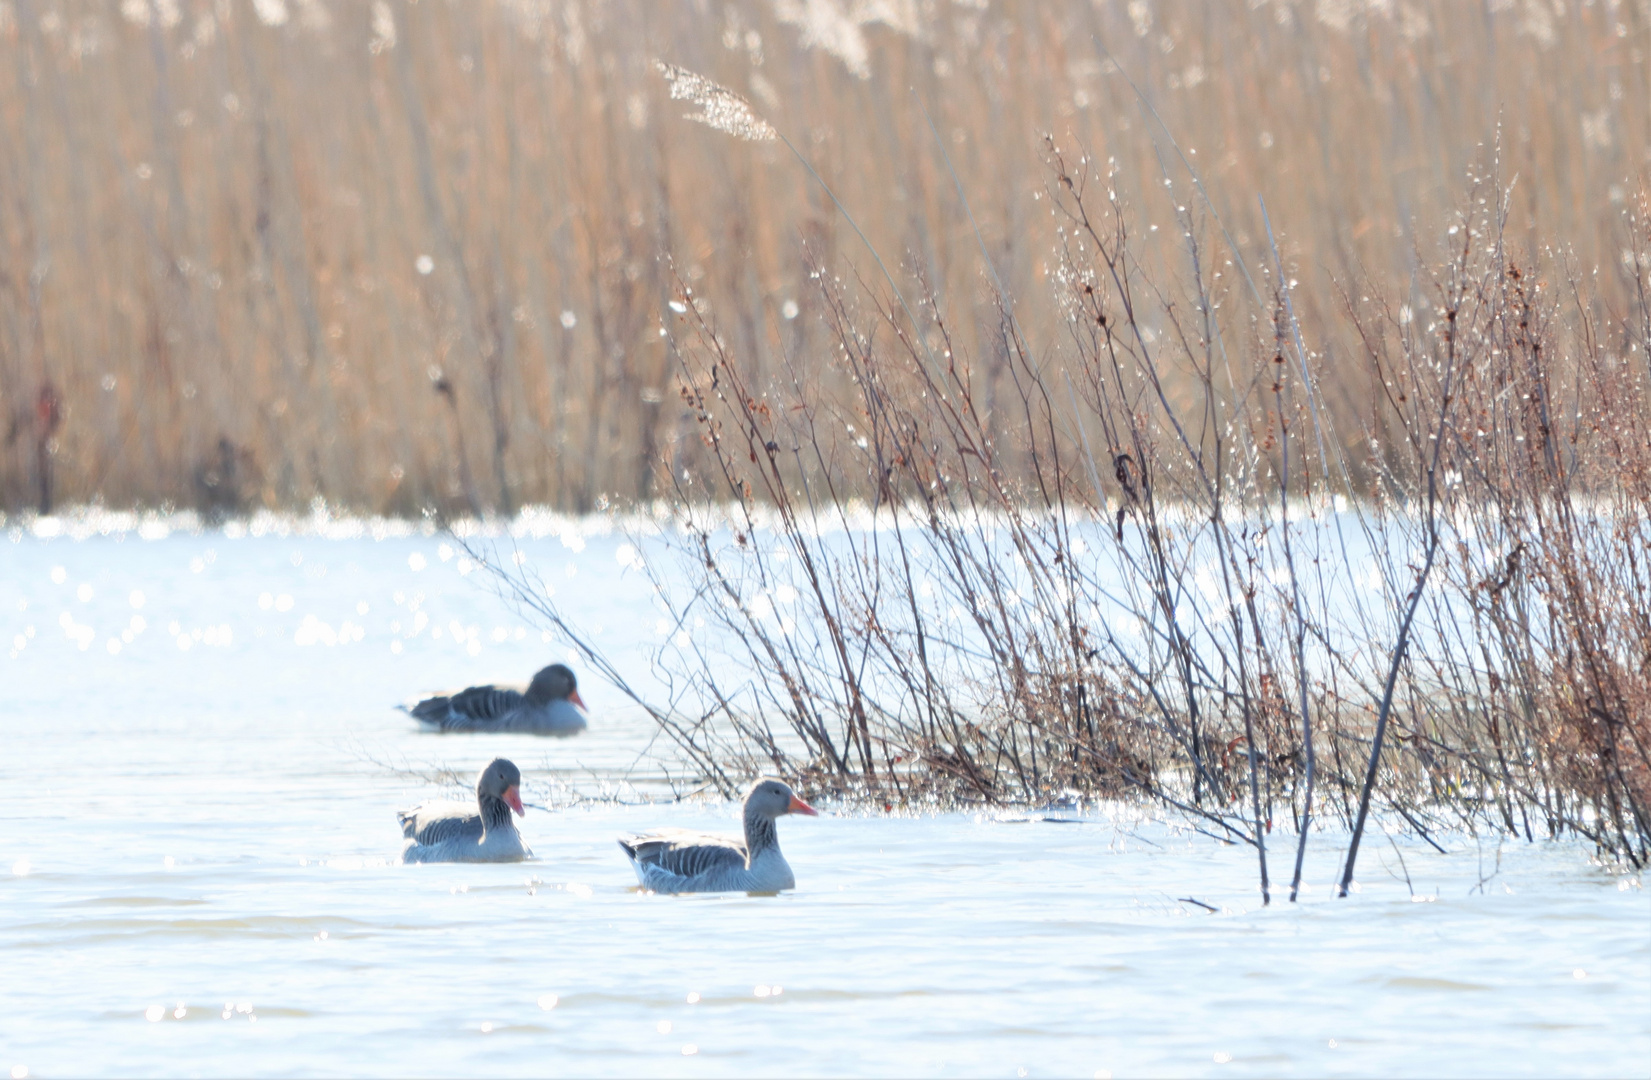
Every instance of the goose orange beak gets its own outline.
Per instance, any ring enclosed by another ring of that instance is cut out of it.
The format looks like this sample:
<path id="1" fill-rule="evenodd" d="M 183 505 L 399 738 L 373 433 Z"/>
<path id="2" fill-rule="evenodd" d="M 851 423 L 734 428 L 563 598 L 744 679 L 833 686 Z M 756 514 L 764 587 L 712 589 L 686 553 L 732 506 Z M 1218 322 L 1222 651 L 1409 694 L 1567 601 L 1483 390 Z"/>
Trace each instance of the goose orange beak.
<path id="1" fill-rule="evenodd" d="M 519 796 L 517 785 L 512 785 L 503 792 L 502 798 L 512 809 L 518 817 L 525 817 L 525 811 Z"/>
<path id="2" fill-rule="evenodd" d="M 590 712 L 582 698 L 576 690 L 569 692 L 568 700 L 572 702 L 585 712 Z"/>
<path id="3" fill-rule="evenodd" d="M 810 816 L 818 816 L 818 812 L 808 804 L 793 794 L 787 807 L 787 813 L 798 813 Z"/>

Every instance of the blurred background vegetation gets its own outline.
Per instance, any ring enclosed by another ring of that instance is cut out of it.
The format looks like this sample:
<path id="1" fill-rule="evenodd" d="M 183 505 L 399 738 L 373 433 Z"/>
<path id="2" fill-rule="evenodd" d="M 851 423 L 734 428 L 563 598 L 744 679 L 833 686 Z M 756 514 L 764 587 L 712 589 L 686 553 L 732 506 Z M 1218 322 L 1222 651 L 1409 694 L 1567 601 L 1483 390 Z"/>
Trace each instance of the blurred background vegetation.
<path id="1" fill-rule="evenodd" d="M 1088 158 L 1095 185 L 1114 186 L 1140 224 L 1130 246 L 1146 268 L 1181 259 L 1176 201 L 1213 222 L 1185 183 L 1164 190 L 1175 147 L 1141 104 L 1148 100 L 1201 177 L 1236 250 L 1271 265 L 1259 200 L 1264 197 L 1329 406 L 1368 430 L 1371 366 L 1338 359 L 1356 348 L 1342 293 L 1372 291 L 1425 313 L 1418 236 L 1437 237 L 1464 213 L 1469 171 L 1499 159 L 1497 182 L 1514 187 L 1508 237 L 1530 250 L 1552 244 L 1587 279 L 1604 323 L 1633 304 L 1624 230 L 1651 165 L 1651 0 L 682 0 L 103 0 L 0 0 L 0 511 L 95 501 L 228 512 L 328 503 L 370 513 L 509 511 L 528 503 L 579 511 L 663 496 L 662 473 L 699 434 L 675 384 L 669 304 L 686 284 L 754 378 L 846 379 L 808 267 L 874 275 L 846 220 L 780 144 L 740 142 L 682 119 L 653 60 L 683 65 L 741 93 L 806 155 L 901 278 L 932 291 L 991 423 L 1012 434 L 1020 414 L 990 408 L 1012 373 L 1002 316 L 968 216 L 923 111 L 932 117 L 1020 323 L 1036 349 L 1058 348 L 1066 317 L 1046 280 L 1060 265 L 1042 136 Z"/>

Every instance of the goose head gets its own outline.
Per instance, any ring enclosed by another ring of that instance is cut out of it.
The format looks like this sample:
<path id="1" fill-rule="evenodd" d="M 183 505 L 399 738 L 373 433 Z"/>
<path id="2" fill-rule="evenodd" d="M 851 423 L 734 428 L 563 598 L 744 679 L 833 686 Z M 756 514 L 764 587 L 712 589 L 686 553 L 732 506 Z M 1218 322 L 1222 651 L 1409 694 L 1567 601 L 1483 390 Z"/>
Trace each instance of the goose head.
<path id="1" fill-rule="evenodd" d="M 536 673 L 529 686 L 526 696 L 532 701 L 541 705 L 558 700 L 568 700 L 583 710 L 589 711 L 577 690 L 576 677 L 570 668 L 557 662 L 542 669 Z"/>
<path id="2" fill-rule="evenodd" d="M 745 817 L 772 820 L 780 816 L 796 813 L 817 817 L 817 811 L 797 796 L 789 785 L 780 780 L 768 778 L 757 781 L 748 792 L 745 802 Z"/>
<path id="3" fill-rule="evenodd" d="M 489 800 L 496 800 L 505 804 L 519 816 L 525 816 L 525 810 L 521 801 L 519 791 L 521 776 L 519 768 L 508 759 L 498 758 L 481 770 L 477 780 L 476 789 L 479 803 L 485 808 Z"/>

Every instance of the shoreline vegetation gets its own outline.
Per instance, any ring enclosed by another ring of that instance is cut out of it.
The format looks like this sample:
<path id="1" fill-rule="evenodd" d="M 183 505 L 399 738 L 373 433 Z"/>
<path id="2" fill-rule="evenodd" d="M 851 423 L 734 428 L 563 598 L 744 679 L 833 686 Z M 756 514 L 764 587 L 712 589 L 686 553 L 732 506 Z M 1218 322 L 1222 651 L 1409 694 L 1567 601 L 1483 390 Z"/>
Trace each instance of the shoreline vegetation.
<path id="1" fill-rule="evenodd" d="M 1427 839 L 1453 829 L 1523 838 L 1577 835 L 1636 868 L 1651 854 L 1651 304 L 1595 323 L 1586 279 L 1565 265 L 1521 265 L 1506 245 L 1507 194 L 1494 172 L 1474 183 L 1456 224 L 1443 229 L 1427 284 L 1435 302 L 1420 318 L 1369 292 L 1345 301 L 1379 395 L 1349 452 L 1324 403 L 1323 355 L 1306 348 L 1287 284 L 1258 266 L 1265 293 L 1214 273 L 1210 222 L 1184 209 L 1185 271 L 1166 286 L 1130 255 L 1130 211 L 1051 143 L 1049 192 L 1068 226 L 1058 280 L 1070 313 L 1067 340 L 1046 354 L 1025 346 L 1009 297 L 1000 301 L 1026 433 L 1007 450 L 983 417 L 966 361 L 950 348 L 937 298 L 918 294 L 937 340 L 913 331 L 909 304 L 871 283 L 815 274 L 851 393 L 798 369 L 790 380 L 758 383 L 684 284 L 675 353 L 701 435 L 698 454 L 673 482 L 680 521 L 660 535 L 677 558 L 643 564 L 674 627 L 717 625 L 723 648 L 682 632 L 655 657 L 678 698 L 652 714 L 686 757 L 725 792 L 747 774 L 776 771 L 819 789 L 888 805 L 1054 805 L 1066 800 L 1121 798 L 1159 805 L 1213 836 L 1255 847 L 1262 892 L 1296 895 L 1313 820 L 1328 818 L 1351 835 L 1339 888 L 1347 895 L 1369 815 Z M 600 662 L 531 574 L 473 545 L 503 589 Z M 1651 295 L 1651 259 L 1636 257 L 1642 297 Z M 1213 313 L 1248 306 L 1239 332 Z M 1192 377 L 1196 395 L 1165 390 Z M 883 523 L 857 532 L 851 514 Z"/>
<path id="2" fill-rule="evenodd" d="M 958 4 L 926 21 L 900 3 L 857 17 L 841 5 L 729 4 L 713 19 L 684 6 L 647 21 L 628 4 L 371 5 L 353 22 L 322 3 L 123 5 L 124 19 L 14 5 L 0 33 L 22 76 L 0 92 L 23 214 L 4 236 L 1 488 L 8 513 L 61 500 L 196 507 L 209 518 L 324 502 L 389 516 L 508 517 L 531 503 L 579 513 L 666 506 L 673 558 L 639 560 L 675 626 L 720 628 L 714 652 L 682 632 L 655 656 L 673 697 L 645 706 L 688 762 L 726 794 L 748 775 L 775 771 L 816 791 L 898 805 L 1049 805 L 1117 797 L 1163 807 L 1212 835 L 1254 847 L 1263 897 L 1296 895 L 1315 820 L 1346 826 L 1345 896 L 1370 815 L 1411 830 L 1582 837 L 1636 868 L 1651 860 L 1651 16 L 1645 4 L 1438 3 Z M 599 674 L 624 682 L 558 613 L 531 572 L 460 536 L 499 588 L 569 637 Z"/>
<path id="3" fill-rule="evenodd" d="M 1397 305 L 1369 278 L 1341 283 L 1342 320 L 1359 345 L 1350 358 L 1376 392 L 1352 439 L 1339 433 L 1322 352 L 1308 348 L 1279 252 L 1251 267 L 1184 153 L 1159 157 L 1185 260 L 1167 272 L 1131 247 L 1141 213 L 1119 197 L 1115 169 L 1044 140 L 1059 259 L 1049 284 L 1065 316 L 1065 341 L 1042 349 L 1030 343 L 978 230 L 1017 397 L 1005 403 L 1025 427 L 1010 440 L 983 407 L 969 356 L 955 346 L 942 300 L 916 266 L 907 267 L 917 306 L 804 155 L 731 90 L 661 63 L 674 95 L 701 108 L 689 118 L 748 141 L 783 140 L 860 234 L 882 274 L 845 281 L 818 260 L 811 274 L 837 344 L 835 372 L 793 363 L 783 379 L 763 380 L 732 347 L 689 283 L 679 278 L 673 353 L 702 448 L 669 478 L 685 518 L 670 571 L 644 567 L 677 627 L 716 622 L 737 645 L 708 651 L 683 632 L 661 664 L 698 715 L 654 709 L 655 720 L 717 785 L 769 766 L 818 786 L 882 800 L 1047 805 L 1059 798 L 1129 795 L 1173 809 L 1212 835 L 1254 845 L 1264 903 L 1273 893 L 1267 846 L 1276 813 L 1293 819 L 1296 842 L 1287 895 L 1297 898 L 1314 813 L 1340 819 L 1350 833 L 1338 891 L 1347 896 L 1372 808 L 1424 837 L 1451 827 L 1521 836 L 1578 834 L 1637 868 L 1651 848 L 1651 330 L 1651 235 L 1643 186 L 1623 232 L 1634 303 L 1611 314 L 1569 254 L 1521 259 L 1508 243 L 1511 196 L 1497 146 L 1467 176 L 1463 204 L 1417 271 L 1425 299 Z M 830 543 L 817 527 L 867 497 L 895 526 Z M 530 573 L 497 569 L 504 588 L 568 632 Z M 1116 523 L 1097 538 L 1074 529 L 1072 506 Z M 748 515 L 727 537 L 722 512 L 732 503 Z"/>

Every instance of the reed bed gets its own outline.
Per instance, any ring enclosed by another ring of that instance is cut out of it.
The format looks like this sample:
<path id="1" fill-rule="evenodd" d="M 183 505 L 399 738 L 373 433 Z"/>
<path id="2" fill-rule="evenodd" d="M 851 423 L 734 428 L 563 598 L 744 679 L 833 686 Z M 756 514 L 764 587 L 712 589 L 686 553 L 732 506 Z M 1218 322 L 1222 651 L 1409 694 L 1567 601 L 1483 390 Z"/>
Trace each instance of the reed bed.
<path id="1" fill-rule="evenodd" d="M 1040 140 L 1048 133 L 1145 212 L 1131 246 L 1145 266 L 1178 265 L 1178 204 L 1159 200 L 1173 131 L 1237 248 L 1252 259 L 1267 247 L 1262 196 L 1305 322 L 1312 323 L 1332 429 L 1354 439 L 1376 388 L 1332 281 L 1372 280 L 1396 305 L 1426 299 L 1417 246 L 1456 208 L 1463 172 L 1498 141 L 1514 193 L 1507 244 L 1531 263 L 1553 239 L 1588 281 L 1596 321 L 1630 303 L 1621 226 L 1651 149 L 1651 8 L 1642 0 L 1503 0 L 1483 5 L 1403 0 L 889 3 L 438 2 L 291 0 L 6 0 L 0 7 L 0 198 L 0 511 L 65 503 L 188 507 L 219 514 L 326 503 L 366 513 L 507 512 L 529 503 L 577 511 L 666 497 L 697 424 L 675 393 L 667 305 L 685 281 L 757 386 L 799 370 L 830 380 L 836 337 L 802 251 L 834 275 L 873 272 L 864 247 L 820 186 L 777 144 L 732 142 L 683 122 L 654 61 L 680 64 L 743 94 L 805 154 L 877 250 L 936 297 L 957 353 L 971 357 L 971 391 L 1011 473 L 1032 475 L 1016 441 L 1019 360 L 1001 326 L 998 285 L 1040 348 L 1064 325 Z M 1166 394 L 1197 395 L 1177 373 Z M 982 240 L 999 282 L 982 273 Z"/>

